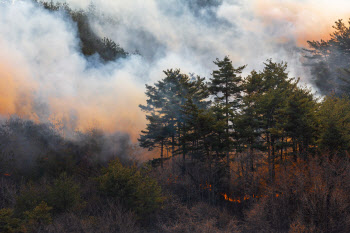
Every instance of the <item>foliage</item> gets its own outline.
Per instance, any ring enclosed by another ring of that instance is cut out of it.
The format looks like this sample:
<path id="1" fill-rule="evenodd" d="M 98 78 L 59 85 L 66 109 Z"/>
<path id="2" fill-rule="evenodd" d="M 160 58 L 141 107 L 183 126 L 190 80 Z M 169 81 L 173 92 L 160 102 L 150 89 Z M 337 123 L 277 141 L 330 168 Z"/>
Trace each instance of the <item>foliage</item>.
<path id="1" fill-rule="evenodd" d="M 30 211 L 34 209 L 37 206 L 44 200 L 46 199 L 46 190 L 44 190 L 35 185 L 31 184 L 27 184 L 26 186 L 22 187 L 20 194 L 16 197 L 15 213 L 22 216 L 26 211 Z"/>
<path id="2" fill-rule="evenodd" d="M 232 131 L 231 127 L 232 125 L 232 119 L 236 111 L 239 107 L 241 103 L 242 79 L 240 75 L 245 67 L 245 66 L 234 68 L 230 59 L 227 56 L 222 60 L 217 59 L 214 63 L 218 66 L 219 70 L 214 70 L 212 74 L 214 76 L 210 80 L 209 89 L 214 98 L 214 99 L 217 104 L 215 109 L 216 109 L 223 113 L 223 118 L 224 124 L 221 124 L 225 127 L 222 129 L 225 133 L 222 136 L 224 140 L 222 146 L 226 153 L 227 161 L 227 166 L 229 166 L 230 160 L 230 153 L 232 149 L 233 144 L 230 135 Z"/>
<path id="3" fill-rule="evenodd" d="M 14 213 L 13 209 L 1 209 L 0 212 L 0 231 L 6 233 L 11 233 L 18 232 L 22 230 L 21 224 L 21 220 L 17 218 L 14 217 Z"/>
<path id="4" fill-rule="evenodd" d="M 135 167 L 128 168 L 123 166 L 118 160 L 114 160 L 109 163 L 108 167 L 103 170 L 103 175 L 97 178 L 99 185 L 99 189 L 103 195 L 115 198 L 129 208 L 133 210 L 141 216 L 145 216 L 155 211 L 161 207 L 163 199 L 161 188 L 154 179 L 149 176 L 144 174 Z"/>
<path id="5" fill-rule="evenodd" d="M 80 192 L 80 188 L 78 184 L 76 184 L 72 178 L 68 177 L 66 173 L 62 173 L 53 183 L 52 185 L 48 187 L 48 195 L 47 200 L 49 205 L 52 206 L 55 212 L 63 212 L 75 209 L 80 207 L 84 204 L 81 198 Z"/>
<path id="6" fill-rule="evenodd" d="M 320 124 L 320 130 L 319 141 L 320 149 L 332 153 L 343 153 L 350 149 L 350 101 L 348 97 L 342 97 L 342 98 L 333 95 L 325 97 L 320 108 L 319 114 Z"/>
<path id="7" fill-rule="evenodd" d="M 310 66 L 315 85 L 316 85 L 323 94 L 330 94 L 334 91 L 337 95 L 348 94 L 350 87 L 349 65 L 350 59 L 350 55 L 349 51 L 350 45 L 350 27 L 345 24 L 342 20 L 338 20 L 333 27 L 335 31 L 330 35 L 330 39 L 326 41 L 321 39 L 320 41 L 308 41 L 309 49 L 304 51 L 307 52 L 305 65 Z"/>
<path id="8" fill-rule="evenodd" d="M 129 54 L 115 42 L 109 38 L 99 38 L 97 34 L 93 31 L 89 22 L 89 18 L 94 16 L 93 6 L 91 6 L 89 12 L 85 12 L 81 10 L 75 10 L 71 9 L 67 3 L 55 3 L 51 2 L 38 2 L 46 9 L 52 11 L 62 11 L 68 14 L 73 21 L 77 24 L 78 31 L 81 44 L 80 43 L 82 53 L 86 56 L 90 56 L 98 53 L 100 57 L 105 61 L 112 61 L 121 58 L 126 58 Z"/>
<path id="9" fill-rule="evenodd" d="M 28 211 L 25 211 L 21 217 L 21 218 L 17 217 L 13 209 L 0 209 L 0 228 L 1 232 L 9 233 L 16 232 L 36 232 L 39 228 L 49 224 L 52 222 L 52 218 L 50 212 L 53 209 L 44 202 L 42 202 L 34 208 Z"/>
<path id="10" fill-rule="evenodd" d="M 52 222 L 52 218 L 50 212 L 52 209 L 52 207 L 50 207 L 44 202 L 42 202 L 31 211 L 26 211 L 25 213 L 26 229 L 35 231 L 33 230 L 37 229 L 39 226 L 43 225 L 47 225 L 51 223 Z"/>
<path id="11" fill-rule="evenodd" d="M 206 108 L 210 102 L 206 100 L 209 94 L 203 78 L 197 77 L 190 77 L 180 73 L 180 70 L 168 70 L 163 73 L 167 76 L 153 86 L 146 85 L 147 105 L 140 105 L 140 108 L 147 113 L 146 117 L 149 122 L 146 129 L 142 131 L 139 139 L 141 148 L 142 146 L 151 150 L 156 147 L 159 147 L 161 151 L 161 164 L 163 167 L 163 152 L 166 147 L 171 147 L 173 156 L 182 153 L 184 159 L 190 149 L 187 140 L 190 136 L 189 134 L 192 129 L 187 128 L 189 127 L 192 111 L 188 108 L 194 107 L 198 110 Z M 177 150 L 175 152 L 175 146 L 178 146 Z"/>

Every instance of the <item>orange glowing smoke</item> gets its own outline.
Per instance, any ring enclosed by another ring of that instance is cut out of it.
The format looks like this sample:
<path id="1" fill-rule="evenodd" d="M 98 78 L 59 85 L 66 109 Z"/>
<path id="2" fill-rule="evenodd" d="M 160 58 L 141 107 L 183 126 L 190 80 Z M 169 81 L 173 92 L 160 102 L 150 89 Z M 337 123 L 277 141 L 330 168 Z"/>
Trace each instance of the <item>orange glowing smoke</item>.
<path id="1" fill-rule="evenodd" d="M 342 0 L 338 3 L 326 0 L 309 0 L 303 1 L 287 0 L 283 1 L 277 0 L 254 0 L 252 5 L 255 13 L 263 23 L 267 25 L 279 22 L 287 22 L 286 31 L 293 34 L 297 40 L 297 44 L 305 46 L 307 44 L 306 41 L 311 40 L 329 39 L 329 36 L 333 31 L 332 27 L 337 19 L 344 19 L 346 22 L 350 16 L 350 2 L 348 1 Z M 276 38 L 280 40 L 285 40 L 284 35 L 281 35 L 281 38 Z"/>
<path id="2" fill-rule="evenodd" d="M 2 174 L 5 176 L 9 176 L 7 177 L 12 176 L 10 174 L 6 173 Z"/>
<path id="3" fill-rule="evenodd" d="M 34 83 L 30 84 L 27 80 L 24 79 L 25 73 L 22 69 L 17 69 L 9 64 L 8 62 L 4 61 L 3 62 L 0 57 L 0 114 L 5 115 L 17 114 L 18 116 L 25 117 L 35 120 L 35 116 L 31 112 L 32 95 L 30 94 L 34 91 L 35 87 Z"/>
<path id="4" fill-rule="evenodd" d="M 84 83 L 80 82 L 75 94 L 48 97 L 45 101 L 51 110 L 48 119 L 58 127 L 84 131 L 89 129 L 96 128 L 109 132 L 118 131 L 129 133 L 133 142 L 135 142 L 141 130 L 145 128 L 146 120 L 138 105 L 145 103 L 144 88 L 136 85 L 136 81 L 131 81 L 128 72 L 118 73 L 120 78 L 106 84 L 104 80 L 99 80 L 92 84 L 92 88 L 84 87 Z M 266 26 L 278 22 L 288 22 L 285 35 L 272 39 L 281 43 L 288 42 L 290 34 L 294 35 L 299 45 L 305 45 L 307 40 L 318 40 L 322 38 L 326 39 L 332 31 L 332 26 L 337 19 L 342 18 L 346 20 L 350 15 L 350 4 L 344 0 L 339 4 L 324 0 L 307 0 L 302 2 L 293 0 L 253 0 L 251 4 L 254 16 L 258 18 L 258 21 Z M 22 58 L 17 48 L 9 48 L 9 46 L 2 46 L 0 54 L 0 114 L 7 116 L 14 114 L 39 122 L 40 118 L 33 108 L 34 94 L 40 90 L 48 89 L 35 78 L 33 72 L 30 68 L 30 64 Z M 250 30 L 259 30 L 258 25 L 252 24 Z M 99 85 L 103 85 L 103 93 L 99 90 Z M 0 45 L 5 44 L 0 37 Z M 248 29 L 250 25 L 242 25 Z"/>
<path id="5" fill-rule="evenodd" d="M 53 110 L 52 117 L 56 122 L 63 123 L 69 127 L 84 131 L 85 130 L 95 128 L 101 129 L 106 132 L 120 131 L 130 134 L 132 141 L 136 142 L 140 131 L 145 127 L 146 123 L 145 117 L 139 108 L 138 105 L 146 101 L 142 90 L 138 90 L 130 84 L 121 88 L 116 84 L 110 88 L 114 89 L 116 90 L 109 93 L 94 96 L 92 99 L 88 94 L 85 101 L 79 97 L 53 98 L 49 100 Z M 76 117 L 76 121 L 69 121 L 72 117 L 72 112 L 74 117 Z"/>
<path id="6" fill-rule="evenodd" d="M 113 132 L 118 131 L 130 134 L 132 141 L 135 143 L 140 132 L 145 126 L 146 122 L 144 115 L 140 110 L 138 105 L 146 101 L 142 89 L 136 87 L 131 83 L 125 82 L 123 83 L 112 83 L 110 87 L 110 92 L 93 95 L 89 93 L 80 93 L 76 96 L 50 97 L 46 100 L 50 108 L 51 114 L 47 120 L 48 120 L 59 128 L 63 128 L 83 131 L 95 128 L 100 129 L 106 132 Z M 15 115 L 38 122 L 40 121 L 33 107 L 34 93 L 38 90 L 38 85 L 31 77 L 30 73 L 15 66 L 16 65 L 21 66 L 14 61 L 8 62 L 0 58 L 0 114 L 6 116 Z"/>

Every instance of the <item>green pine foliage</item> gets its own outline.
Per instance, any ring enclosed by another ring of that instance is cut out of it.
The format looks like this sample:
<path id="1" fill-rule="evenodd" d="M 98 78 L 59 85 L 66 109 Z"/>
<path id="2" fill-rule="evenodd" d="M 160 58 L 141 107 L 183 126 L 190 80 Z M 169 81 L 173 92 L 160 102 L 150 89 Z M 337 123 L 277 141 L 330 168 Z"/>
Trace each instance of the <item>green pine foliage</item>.
<path id="1" fill-rule="evenodd" d="M 52 207 L 50 207 L 44 202 L 42 202 L 31 211 L 27 211 L 23 214 L 25 214 L 25 228 L 29 231 L 35 231 L 36 228 L 37 230 L 39 226 L 43 225 L 47 225 L 52 223 L 52 217 L 50 212 L 52 209 Z"/>
<path id="2" fill-rule="evenodd" d="M 15 217 L 13 209 L 8 209 L 1 209 L 0 212 L 0 232 L 8 233 L 12 233 L 19 232 L 23 229 L 21 225 L 22 223 L 20 219 Z"/>
<path id="3" fill-rule="evenodd" d="M 52 218 L 51 213 L 52 207 L 49 207 L 45 202 L 41 202 L 40 204 L 36 206 L 32 209 L 23 213 L 25 214 L 21 216 L 17 216 L 14 210 L 6 208 L 0 210 L 0 231 L 6 233 L 30 232 L 34 232 L 43 227 L 52 223 Z"/>
<path id="4" fill-rule="evenodd" d="M 334 95 L 325 97 L 322 103 L 320 109 L 318 113 L 319 125 L 319 134 L 318 141 L 319 149 L 325 151 L 329 152 L 333 154 L 337 153 L 342 154 L 350 149 L 350 101 L 348 97 L 337 97 Z"/>
<path id="5" fill-rule="evenodd" d="M 304 64 L 311 68 L 311 73 L 313 77 L 313 80 L 317 88 L 324 94 L 330 94 L 333 92 L 340 96 L 344 94 L 348 95 L 350 88 L 349 61 L 350 63 L 350 31 L 349 20 L 346 24 L 343 20 L 338 20 L 333 27 L 335 31 L 330 36 L 330 40 L 308 41 L 309 49 L 305 49 L 306 53 L 305 57 L 307 58 Z"/>
<path id="6" fill-rule="evenodd" d="M 225 135 L 222 135 L 224 139 L 224 143 L 223 145 L 226 152 L 227 166 L 229 166 L 230 162 L 230 152 L 232 151 L 233 145 L 231 138 L 232 126 L 232 119 L 236 111 L 239 107 L 241 103 L 242 85 L 242 79 L 240 75 L 245 67 L 245 66 L 234 68 L 230 59 L 227 56 L 222 60 L 217 59 L 214 63 L 218 66 L 219 70 L 214 70 L 212 74 L 214 76 L 210 80 L 209 89 L 211 93 L 214 97 L 215 102 L 219 105 L 216 106 L 223 110 L 217 109 L 224 112 L 225 129 Z"/>
<path id="7" fill-rule="evenodd" d="M 16 198 L 16 202 L 15 211 L 16 215 L 23 216 L 24 212 L 32 210 L 43 201 L 45 200 L 47 196 L 46 194 L 46 190 L 42 188 L 38 188 L 37 185 L 35 185 L 31 183 L 30 183 L 25 186 L 24 185 L 20 191 L 20 192 Z"/>
<path id="8" fill-rule="evenodd" d="M 117 159 L 109 163 L 108 167 L 103 170 L 103 174 L 96 179 L 98 182 L 98 187 L 102 195 L 113 198 L 122 203 L 129 208 L 137 213 L 139 216 L 144 217 L 148 214 L 158 210 L 161 206 L 164 198 L 163 199 L 161 188 L 154 179 L 147 175 L 135 167 L 124 167 Z"/>
<path id="9" fill-rule="evenodd" d="M 142 131 L 139 139 L 140 146 L 152 150 L 157 147 L 160 148 L 161 166 L 163 166 L 163 153 L 165 149 L 171 149 L 172 155 L 179 154 L 183 155 L 184 160 L 191 149 L 187 142 L 194 130 L 190 122 L 193 117 L 194 111 L 198 111 L 201 109 L 206 109 L 209 103 L 206 98 L 210 95 L 202 77 L 190 77 L 184 74 L 181 74 L 180 70 L 168 70 L 163 73 L 167 76 L 153 86 L 146 85 L 147 105 L 140 105 L 141 110 L 147 113 L 146 117 L 149 122 L 146 129 Z"/>
<path id="10" fill-rule="evenodd" d="M 81 198 L 80 189 L 79 185 L 75 183 L 71 177 L 68 177 L 66 173 L 62 173 L 58 178 L 54 180 L 53 184 L 48 187 L 47 200 L 48 204 L 53 207 L 54 212 L 64 212 L 75 209 L 80 208 L 84 204 Z"/>
<path id="11" fill-rule="evenodd" d="M 299 158 L 307 159 L 308 154 L 316 153 L 315 148 L 320 145 L 319 134 L 319 119 L 318 115 L 320 102 L 307 87 L 300 86 L 299 79 L 289 77 L 286 62 L 277 63 L 270 60 L 264 63 L 265 67 L 261 72 L 253 71 L 245 78 L 241 78 L 241 73 L 245 66 L 235 69 L 227 56 L 222 60 L 217 59 L 215 63 L 220 69 L 214 71 L 209 83 L 199 77 L 196 81 L 190 80 L 178 70 L 169 70 L 164 73 L 168 76 L 153 86 L 146 86 L 147 105 L 140 105 L 141 109 L 148 113 L 146 117 L 149 123 L 140 136 L 140 146 L 151 149 L 157 147 L 161 148 L 161 166 L 163 167 L 163 150 L 171 145 L 175 154 L 183 154 L 183 169 L 186 165 L 186 155 L 190 155 L 191 161 L 206 161 L 207 169 L 211 170 L 213 164 L 220 168 L 224 162 L 228 166 L 232 161 L 229 154 L 245 152 L 251 172 L 255 170 L 254 157 L 255 152 L 265 153 L 271 182 L 274 178 L 276 164 L 285 162 L 291 156 L 295 161 Z"/>

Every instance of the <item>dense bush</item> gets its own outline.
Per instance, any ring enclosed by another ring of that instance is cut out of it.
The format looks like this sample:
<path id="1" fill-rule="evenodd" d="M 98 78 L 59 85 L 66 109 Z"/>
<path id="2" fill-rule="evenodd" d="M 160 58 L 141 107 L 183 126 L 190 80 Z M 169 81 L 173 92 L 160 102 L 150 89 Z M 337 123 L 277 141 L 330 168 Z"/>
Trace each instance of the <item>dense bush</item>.
<path id="1" fill-rule="evenodd" d="M 28 184 L 24 186 L 20 189 L 19 193 L 16 198 L 16 200 L 15 211 L 17 215 L 23 216 L 24 212 L 29 211 L 33 209 L 43 201 L 47 199 L 47 192 L 46 188 L 44 184 L 36 184 L 28 183 Z"/>
<path id="2" fill-rule="evenodd" d="M 110 162 L 109 166 L 103 171 L 103 175 L 97 178 L 99 184 L 99 188 L 102 194 L 108 196 L 115 198 L 142 216 L 153 212 L 161 206 L 163 199 L 161 189 L 156 180 L 146 175 L 142 174 L 142 172 L 135 167 L 125 167 L 117 160 L 115 160 Z"/>
<path id="3" fill-rule="evenodd" d="M 41 227 L 42 227 L 51 223 L 52 219 L 50 211 L 52 210 L 52 207 L 50 207 L 44 202 L 42 202 L 31 211 L 27 211 L 23 214 L 25 214 L 25 228 L 29 231 L 34 231 Z"/>
<path id="4" fill-rule="evenodd" d="M 64 212 L 78 208 L 82 206 L 83 202 L 81 198 L 79 185 L 74 182 L 72 178 L 68 177 L 64 172 L 60 177 L 56 179 L 52 185 L 48 189 L 48 194 L 47 198 L 49 205 L 53 207 L 55 212 Z"/>
<path id="5" fill-rule="evenodd" d="M 25 211 L 22 217 L 17 217 L 13 209 L 0 209 L 0 232 L 8 233 L 21 232 L 34 232 L 44 228 L 44 227 L 52 222 L 51 211 L 52 207 L 49 207 L 45 202 L 41 202 L 41 203 L 31 210 L 29 211 Z"/>
<path id="6" fill-rule="evenodd" d="M 0 232 L 10 233 L 15 232 L 17 232 L 21 230 L 21 220 L 15 217 L 12 209 L 1 209 L 0 212 Z"/>

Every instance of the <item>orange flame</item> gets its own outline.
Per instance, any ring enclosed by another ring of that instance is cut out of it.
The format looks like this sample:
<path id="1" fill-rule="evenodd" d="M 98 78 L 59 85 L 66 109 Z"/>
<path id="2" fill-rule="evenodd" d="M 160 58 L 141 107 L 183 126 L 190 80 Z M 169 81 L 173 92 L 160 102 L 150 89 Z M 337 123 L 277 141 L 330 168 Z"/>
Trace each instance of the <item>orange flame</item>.
<path id="1" fill-rule="evenodd" d="M 226 200 L 230 202 L 234 202 L 241 203 L 241 201 L 238 197 L 238 199 L 233 199 L 229 197 L 226 193 L 222 193 L 224 194 L 221 194 L 225 199 Z"/>
<path id="2" fill-rule="evenodd" d="M 225 199 L 225 200 L 230 202 L 241 203 L 243 201 L 246 201 L 251 199 L 252 198 L 259 199 L 265 197 L 267 197 L 267 195 L 255 195 L 253 194 L 252 196 L 246 195 L 242 198 L 242 201 L 241 198 L 239 197 L 235 198 L 231 198 L 225 193 L 221 193 L 221 194 Z M 277 193 L 276 192 L 275 197 L 278 197 L 282 195 L 284 193 Z"/>
<path id="3" fill-rule="evenodd" d="M 207 182 L 203 185 L 204 184 L 199 184 L 199 185 L 201 189 L 206 190 L 212 191 L 212 185 L 207 183 Z"/>

